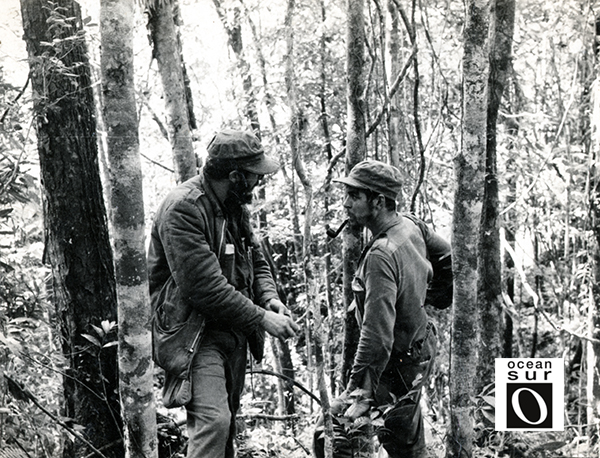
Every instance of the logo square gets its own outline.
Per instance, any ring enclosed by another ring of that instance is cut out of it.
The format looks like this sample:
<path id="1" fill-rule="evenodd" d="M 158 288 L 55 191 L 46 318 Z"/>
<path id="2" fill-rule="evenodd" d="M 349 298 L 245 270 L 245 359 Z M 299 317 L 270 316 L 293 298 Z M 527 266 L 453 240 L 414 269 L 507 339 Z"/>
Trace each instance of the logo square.
<path id="1" fill-rule="evenodd" d="M 506 386 L 507 393 L 506 422 L 508 428 L 521 429 L 529 429 L 533 427 L 540 429 L 552 429 L 553 425 L 553 404 L 552 400 L 553 396 L 553 387 L 551 383 L 507 383 Z"/>
<path id="2" fill-rule="evenodd" d="M 564 393 L 564 358 L 496 358 L 495 371 L 495 431 L 564 431 L 564 410 L 565 406 Z"/>

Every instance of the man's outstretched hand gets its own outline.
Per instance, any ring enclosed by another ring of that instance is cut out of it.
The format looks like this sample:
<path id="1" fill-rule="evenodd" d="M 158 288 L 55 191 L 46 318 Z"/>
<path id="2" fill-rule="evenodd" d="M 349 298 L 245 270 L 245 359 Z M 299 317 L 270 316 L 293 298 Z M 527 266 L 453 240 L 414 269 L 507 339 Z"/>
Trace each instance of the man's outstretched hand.
<path id="1" fill-rule="evenodd" d="M 267 310 L 262 321 L 262 325 L 265 331 L 277 338 L 286 339 L 291 337 L 295 337 L 300 328 L 292 319 L 291 317 L 283 313 Z"/>

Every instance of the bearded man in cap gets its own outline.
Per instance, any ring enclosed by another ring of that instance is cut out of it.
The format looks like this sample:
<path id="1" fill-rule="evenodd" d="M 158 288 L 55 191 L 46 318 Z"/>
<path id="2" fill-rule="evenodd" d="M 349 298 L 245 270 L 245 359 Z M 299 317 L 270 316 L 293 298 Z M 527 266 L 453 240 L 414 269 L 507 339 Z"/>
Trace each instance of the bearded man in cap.
<path id="1" fill-rule="evenodd" d="M 160 205 L 153 224 L 148 257 L 149 281 L 152 306 L 155 311 L 153 331 L 161 330 L 153 336 L 155 360 L 166 369 L 164 396 L 167 406 L 186 405 L 189 443 L 187 458 L 233 458 L 234 452 L 235 418 L 244 384 L 248 347 L 256 359 L 262 358 L 265 331 L 276 337 L 284 339 L 294 336 L 299 329 L 278 297 L 274 281 L 252 230 L 247 205 L 252 201 L 252 192 L 263 176 L 277 171 L 278 164 L 266 156 L 258 138 L 249 131 L 225 130 L 216 134 L 208 146 L 208 159 L 200 174 L 188 180 L 171 191 Z M 159 361 L 157 355 L 163 342 L 158 337 L 178 339 L 186 333 L 190 336 L 185 343 L 177 342 L 178 350 Z M 185 358 L 189 351 L 189 367 L 175 368 L 175 362 Z"/>
<path id="2" fill-rule="evenodd" d="M 450 256 L 450 244 L 412 217 L 404 216 L 396 212 L 396 200 L 402 188 L 400 172 L 394 167 L 378 161 L 363 161 L 356 165 L 347 177 L 334 180 L 345 184 L 346 190 L 343 204 L 351 225 L 368 228 L 372 237 L 362 252 L 352 284 L 355 311 L 360 329 L 360 337 L 347 387 L 340 397 L 333 401 L 331 410 L 334 417 L 342 415 L 353 420 L 368 413 L 371 407 L 392 405 L 384 415 L 384 427 L 378 430 L 379 442 L 391 458 L 419 458 L 427 456 L 422 415 L 419 404 L 422 390 L 431 372 L 437 348 L 436 331 L 424 308 L 428 284 L 432 276 L 431 258 L 441 259 Z"/>

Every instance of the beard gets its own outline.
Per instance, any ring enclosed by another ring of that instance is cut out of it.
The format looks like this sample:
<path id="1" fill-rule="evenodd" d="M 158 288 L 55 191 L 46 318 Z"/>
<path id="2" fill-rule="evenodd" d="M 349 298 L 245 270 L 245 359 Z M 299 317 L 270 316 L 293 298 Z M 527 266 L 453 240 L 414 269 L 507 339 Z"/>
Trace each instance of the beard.
<path id="1" fill-rule="evenodd" d="M 359 230 L 363 228 L 368 226 L 375 218 L 373 210 L 370 208 L 368 213 L 365 213 L 358 217 L 355 215 L 347 212 L 348 221 L 348 225 L 351 229 L 355 230 Z"/>
<path id="2" fill-rule="evenodd" d="M 347 215 L 348 223 L 348 227 L 353 230 L 356 230 L 362 228 L 362 225 L 358 223 L 358 222 L 355 216 L 351 214 L 348 213 Z"/>
<path id="3" fill-rule="evenodd" d="M 226 198 L 224 202 L 225 208 L 235 213 L 240 211 L 243 205 L 246 205 L 251 203 L 253 199 L 253 194 L 245 179 L 232 183 L 228 190 Z"/>

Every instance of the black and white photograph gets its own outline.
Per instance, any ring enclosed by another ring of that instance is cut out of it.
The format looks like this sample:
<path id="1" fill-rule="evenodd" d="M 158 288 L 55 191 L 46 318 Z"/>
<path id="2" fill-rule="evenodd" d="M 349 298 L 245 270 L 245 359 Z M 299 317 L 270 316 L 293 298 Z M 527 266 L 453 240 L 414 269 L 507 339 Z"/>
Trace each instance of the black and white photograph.
<path id="1" fill-rule="evenodd" d="M 0 458 L 600 458 L 600 0 L 0 0 Z"/>

